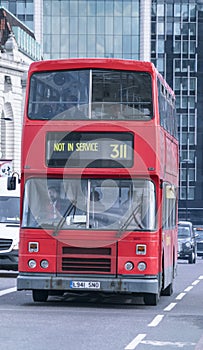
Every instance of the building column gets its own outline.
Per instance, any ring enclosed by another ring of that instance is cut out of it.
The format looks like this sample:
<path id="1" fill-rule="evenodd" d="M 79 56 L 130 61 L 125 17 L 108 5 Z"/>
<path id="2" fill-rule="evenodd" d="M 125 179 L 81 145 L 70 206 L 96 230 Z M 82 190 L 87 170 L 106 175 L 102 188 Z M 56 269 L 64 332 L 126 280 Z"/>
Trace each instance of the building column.
<path id="1" fill-rule="evenodd" d="M 151 0 L 140 0 L 140 60 L 146 61 L 150 61 L 151 59 Z"/>

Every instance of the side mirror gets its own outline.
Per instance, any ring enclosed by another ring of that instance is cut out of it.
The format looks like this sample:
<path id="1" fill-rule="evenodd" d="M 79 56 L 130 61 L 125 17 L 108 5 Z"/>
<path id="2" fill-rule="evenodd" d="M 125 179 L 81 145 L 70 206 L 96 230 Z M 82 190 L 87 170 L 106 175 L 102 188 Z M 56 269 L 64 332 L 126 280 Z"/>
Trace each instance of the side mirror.
<path id="1" fill-rule="evenodd" d="M 20 184 L 20 177 L 18 173 L 16 172 L 14 172 L 11 177 L 10 175 L 7 179 L 7 190 L 15 190 L 16 188 L 16 182 L 18 178 L 18 184 Z"/>
<path id="2" fill-rule="evenodd" d="M 14 173 L 13 172 L 12 176 L 8 177 L 7 182 L 7 190 L 15 190 L 16 188 L 16 183 L 17 179 L 18 179 L 18 185 L 20 182 L 20 178 L 18 173 Z M 19 177 L 18 178 L 15 176 L 15 174 Z"/>
<path id="3" fill-rule="evenodd" d="M 7 182 L 7 190 L 15 190 L 16 188 L 16 177 L 14 176 L 10 176 L 12 177 L 8 177 Z"/>

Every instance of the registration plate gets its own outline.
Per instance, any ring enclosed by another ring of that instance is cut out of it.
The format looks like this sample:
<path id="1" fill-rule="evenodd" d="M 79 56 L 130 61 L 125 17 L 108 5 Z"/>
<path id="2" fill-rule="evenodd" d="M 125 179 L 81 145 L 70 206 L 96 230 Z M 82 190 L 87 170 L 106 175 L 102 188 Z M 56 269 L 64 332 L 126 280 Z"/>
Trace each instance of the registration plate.
<path id="1" fill-rule="evenodd" d="M 70 284 L 70 288 L 79 289 L 100 289 L 100 282 L 96 281 L 71 281 Z"/>

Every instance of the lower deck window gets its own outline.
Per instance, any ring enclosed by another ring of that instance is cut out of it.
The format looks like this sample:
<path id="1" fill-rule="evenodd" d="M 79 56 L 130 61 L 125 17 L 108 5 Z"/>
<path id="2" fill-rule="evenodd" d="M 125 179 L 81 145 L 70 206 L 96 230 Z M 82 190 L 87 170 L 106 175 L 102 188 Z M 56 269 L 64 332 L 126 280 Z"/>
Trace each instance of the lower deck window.
<path id="1" fill-rule="evenodd" d="M 154 230 L 156 222 L 155 188 L 153 182 L 145 179 L 78 179 L 51 179 L 31 178 L 25 184 L 22 227 L 34 227 L 38 228 L 45 227 L 55 227 L 58 225 L 59 229 L 96 230 Z"/>

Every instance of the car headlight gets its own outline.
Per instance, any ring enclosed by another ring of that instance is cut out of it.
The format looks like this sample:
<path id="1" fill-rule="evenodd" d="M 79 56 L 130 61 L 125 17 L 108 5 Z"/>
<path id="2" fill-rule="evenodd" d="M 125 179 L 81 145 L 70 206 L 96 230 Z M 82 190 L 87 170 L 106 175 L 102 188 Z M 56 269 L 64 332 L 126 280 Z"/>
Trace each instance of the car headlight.
<path id="1" fill-rule="evenodd" d="M 13 242 L 13 250 L 19 250 L 19 242 Z"/>
<path id="2" fill-rule="evenodd" d="M 185 245 L 188 249 L 189 248 L 191 247 L 191 243 L 189 241 L 185 243 Z"/>

